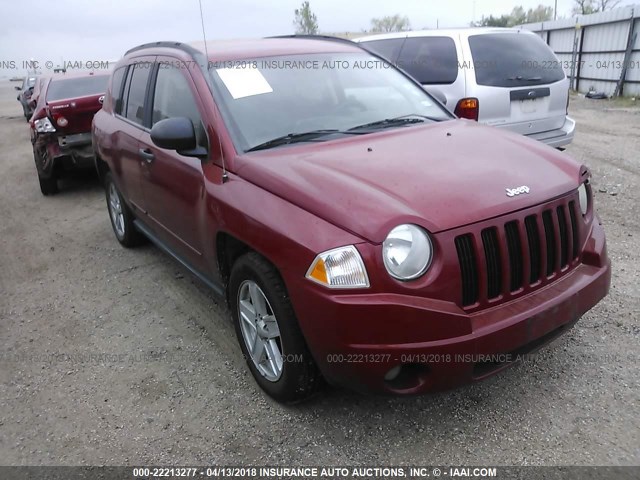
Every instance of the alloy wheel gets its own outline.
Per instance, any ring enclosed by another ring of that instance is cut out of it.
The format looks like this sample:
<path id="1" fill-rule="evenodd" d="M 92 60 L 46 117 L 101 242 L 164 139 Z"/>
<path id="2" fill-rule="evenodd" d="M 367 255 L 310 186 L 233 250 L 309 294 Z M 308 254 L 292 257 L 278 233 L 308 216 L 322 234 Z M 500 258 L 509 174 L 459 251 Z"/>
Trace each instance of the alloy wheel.
<path id="1" fill-rule="evenodd" d="M 242 335 L 248 352 L 255 367 L 264 378 L 275 383 L 281 377 L 283 370 L 282 344 L 279 327 L 276 317 L 264 293 L 257 283 L 251 280 L 245 280 L 240 286 L 238 294 L 238 313 Z"/>

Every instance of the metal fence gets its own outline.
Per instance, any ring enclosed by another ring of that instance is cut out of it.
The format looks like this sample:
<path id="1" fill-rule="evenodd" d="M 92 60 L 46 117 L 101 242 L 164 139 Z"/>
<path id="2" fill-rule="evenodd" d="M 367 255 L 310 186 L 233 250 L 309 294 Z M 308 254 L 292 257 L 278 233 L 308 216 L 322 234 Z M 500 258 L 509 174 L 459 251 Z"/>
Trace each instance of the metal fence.
<path id="1" fill-rule="evenodd" d="M 640 4 L 605 12 L 546 22 L 527 24 L 518 27 L 536 32 L 552 49 L 556 54 L 571 82 L 572 89 L 582 92 L 592 90 L 603 92 L 609 96 L 616 95 L 633 96 L 640 95 Z"/>

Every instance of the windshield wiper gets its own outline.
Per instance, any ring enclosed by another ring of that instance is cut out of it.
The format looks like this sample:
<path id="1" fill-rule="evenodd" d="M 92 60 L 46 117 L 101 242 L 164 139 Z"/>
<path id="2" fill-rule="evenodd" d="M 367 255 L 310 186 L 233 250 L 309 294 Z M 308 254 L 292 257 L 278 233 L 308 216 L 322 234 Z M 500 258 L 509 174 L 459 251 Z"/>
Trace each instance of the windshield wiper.
<path id="1" fill-rule="evenodd" d="M 529 81 L 539 81 L 543 79 L 539 76 L 537 76 L 526 78 L 523 77 L 519 75 L 518 76 L 510 77 L 506 78 L 509 80 L 514 81 L 520 81 L 524 80 Z"/>
<path id="2" fill-rule="evenodd" d="M 319 129 L 306 132 L 294 133 L 290 133 L 270 140 L 252 147 L 245 151 L 248 152 L 268 149 L 274 147 L 301 142 L 314 141 L 316 138 L 333 134 L 339 134 L 352 135 L 362 133 L 360 132 L 347 131 L 336 129 Z"/>
<path id="3" fill-rule="evenodd" d="M 401 116 L 369 123 L 350 128 L 346 130 L 332 129 L 321 129 L 297 133 L 289 133 L 249 148 L 246 152 L 258 151 L 289 144 L 313 141 L 317 138 L 328 135 L 334 134 L 355 135 L 369 133 L 365 130 L 380 128 L 419 123 L 423 123 L 427 120 L 436 122 L 443 121 L 443 119 L 416 114 L 409 114 Z"/>
<path id="4" fill-rule="evenodd" d="M 257 145 L 247 150 L 247 152 L 262 150 L 282 145 L 300 142 L 309 141 L 321 136 L 341 132 L 336 129 L 323 129 L 321 130 L 316 130 L 305 132 L 295 133 L 291 133 L 278 137 Z"/>
<path id="5" fill-rule="evenodd" d="M 438 122 L 444 120 L 435 117 L 431 117 L 419 114 L 409 114 L 407 115 L 385 119 L 365 124 L 353 127 L 347 130 L 349 132 L 374 128 L 381 128 L 405 125 L 411 124 L 422 123 L 428 120 Z"/>

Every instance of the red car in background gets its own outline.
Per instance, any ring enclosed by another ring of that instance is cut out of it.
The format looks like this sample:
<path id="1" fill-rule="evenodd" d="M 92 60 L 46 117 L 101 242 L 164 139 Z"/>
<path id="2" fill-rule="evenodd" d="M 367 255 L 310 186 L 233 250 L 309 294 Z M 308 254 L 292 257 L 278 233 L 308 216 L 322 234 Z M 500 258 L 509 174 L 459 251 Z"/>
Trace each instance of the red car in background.
<path id="1" fill-rule="evenodd" d="M 93 167 L 93 150 L 91 144 L 91 125 L 94 114 L 101 109 L 109 75 L 84 74 L 71 76 L 54 77 L 42 84 L 33 115 L 30 120 L 31 138 L 40 187 L 43 195 L 55 194 L 58 190 L 58 178 L 68 169 L 89 168 Z"/>
<path id="2" fill-rule="evenodd" d="M 210 43 L 204 52 L 180 43 L 160 42 L 134 48 L 116 65 L 103 106 L 92 122 L 97 169 L 105 183 L 107 207 L 116 239 L 128 248 L 147 236 L 228 301 L 242 352 L 257 383 L 271 396 L 283 402 L 300 401 L 315 392 L 324 380 L 357 389 L 407 395 L 443 389 L 488 377 L 562 334 L 608 293 L 611 272 L 604 231 L 595 211 L 587 167 L 552 148 L 518 134 L 455 118 L 413 79 L 351 42 L 312 37 L 267 39 Z"/>

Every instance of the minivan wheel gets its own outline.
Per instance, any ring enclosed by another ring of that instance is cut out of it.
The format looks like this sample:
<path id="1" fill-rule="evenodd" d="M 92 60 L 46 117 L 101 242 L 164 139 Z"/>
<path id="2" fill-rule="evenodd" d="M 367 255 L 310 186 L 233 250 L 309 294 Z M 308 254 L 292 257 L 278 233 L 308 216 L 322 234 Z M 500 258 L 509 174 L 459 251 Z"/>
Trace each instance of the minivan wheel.
<path id="1" fill-rule="evenodd" d="M 135 227 L 133 223 L 134 217 L 132 213 L 124 201 L 120 193 L 113 180 L 111 173 L 109 171 L 105 176 L 105 182 L 106 200 L 112 227 L 116 237 L 121 244 L 126 247 L 134 247 L 144 242 L 144 236 Z"/>
<path id="2" fill-rule="evenodd" d="M 256 252 L 250 252 L 239 258 L 233 266 L 229 283 L 229 300 L 238 340 L 248 366 L 256 381 L 267 394 L 280 402 L 292 403 L 304 400 L 319 390 L 322 384 L 322 379 L 307 347 L 290 302 L 283 282 L 275 268 Z"/>

